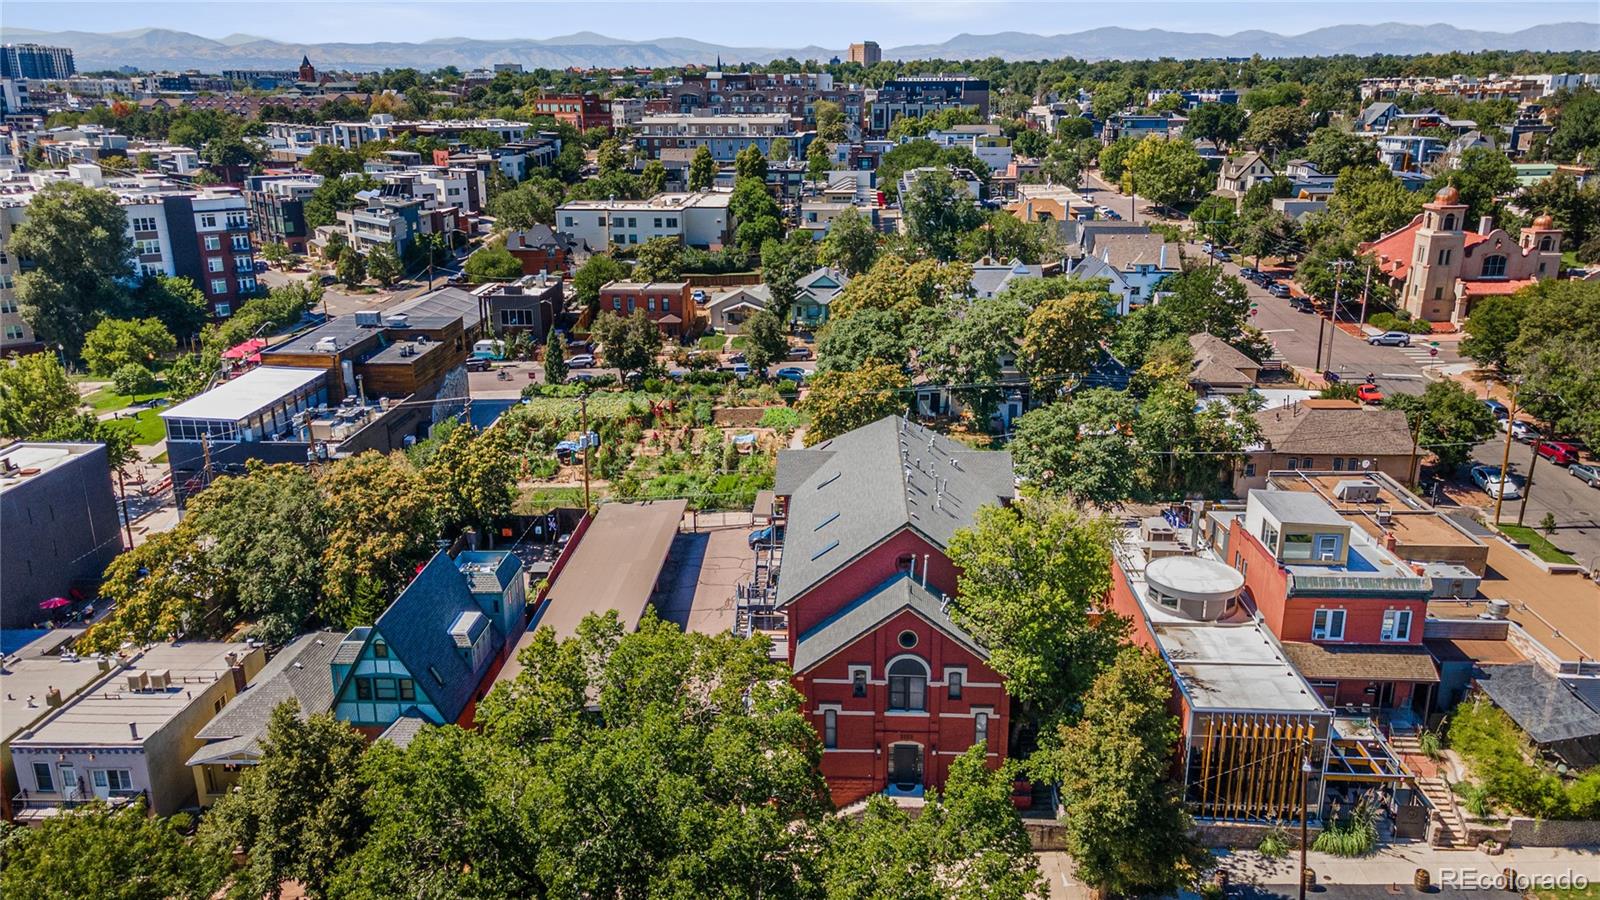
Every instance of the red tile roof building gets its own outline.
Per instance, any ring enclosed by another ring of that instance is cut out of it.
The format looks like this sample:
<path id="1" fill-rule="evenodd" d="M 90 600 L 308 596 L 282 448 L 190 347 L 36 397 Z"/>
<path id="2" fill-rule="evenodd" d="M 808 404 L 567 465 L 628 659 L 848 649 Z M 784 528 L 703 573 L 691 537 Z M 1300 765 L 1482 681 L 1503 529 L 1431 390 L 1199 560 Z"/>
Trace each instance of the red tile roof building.
<path id="1" fill-rule="evenodd" d="M 1408 225 L 1358 247 L 1358 252 L 1374 256 L 1379 273 L 1390 281 L 1399 299 L 1398 305 L 1417 319 L 1460 325 L 1470 314 L 1475 297 L 1508 293 L 1539 280 L 1556 277 L 1560 269 L 1562 232 L 1548 215 L 1540 215 L 1514 239 L 1484 216 L 1475 232 L 1465 230 L 1467 209 L 1454 187 L 1446 186 Z"/>

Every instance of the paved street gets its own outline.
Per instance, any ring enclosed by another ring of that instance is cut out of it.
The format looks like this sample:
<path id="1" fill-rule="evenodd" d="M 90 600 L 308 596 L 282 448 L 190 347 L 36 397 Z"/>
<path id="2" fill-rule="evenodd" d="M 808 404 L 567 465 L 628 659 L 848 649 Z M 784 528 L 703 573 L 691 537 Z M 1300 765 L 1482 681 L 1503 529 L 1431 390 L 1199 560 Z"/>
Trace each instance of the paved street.
<path id="1" fill-rule="evenodd" d="M 1520 512 L 1525 526 L 1537 528 L 1546 514 L 1553 514 L 1558 530 L 1549 540 L 1592 569 L 1600 565 L 1600 491 L 1571 476 L 1566 469 L 1542 457 L 1532 471 L 1533 481 L 1526 499 L 1526 513 L 1522 510 L 1523 501 L 1505 501 L 1501 514 L 1502 521 L 1515 523 Z M 1531 446 L 1513 440 L 1510 455 L 1510 468 L 1513 473 L 1526 479 L 1534 455 Z M 1503 435 L 1474 449 L 1474 462 L 1499 466 L 1504 452 L 1504 441 Z M 1488 514 L 1492 517 L 1492 501 L 1488 501 Z"/>

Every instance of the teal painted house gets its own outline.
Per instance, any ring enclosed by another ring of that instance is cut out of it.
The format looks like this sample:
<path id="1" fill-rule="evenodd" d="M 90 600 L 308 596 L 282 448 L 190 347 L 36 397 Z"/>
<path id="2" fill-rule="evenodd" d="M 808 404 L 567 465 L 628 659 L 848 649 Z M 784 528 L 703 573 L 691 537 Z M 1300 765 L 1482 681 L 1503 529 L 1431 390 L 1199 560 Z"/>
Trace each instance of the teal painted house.
<path id="1" fill-rule="evenodd" d="M 452 557 L 443 550 L 434 556 L 373 625 L 355 628 L 344 637 L 330 662 L 336 716 L 375 738 L 403 718 L 420 718 L 436 724 L 471 725 L 474 709 L 522 627 L 526 604 L 526 588 L 520 559 L 506 551 L 467 551 Z"/>
<path id="2" fill-rule="evenodd" d="M 820 266 L 797 281 L 798 295 L 794 304 L 793 320 L 795 325 L 806 330 L 814 330 L 827 321 L 831 302 L 842 290 L 849 278 L 841 270 Z"/>

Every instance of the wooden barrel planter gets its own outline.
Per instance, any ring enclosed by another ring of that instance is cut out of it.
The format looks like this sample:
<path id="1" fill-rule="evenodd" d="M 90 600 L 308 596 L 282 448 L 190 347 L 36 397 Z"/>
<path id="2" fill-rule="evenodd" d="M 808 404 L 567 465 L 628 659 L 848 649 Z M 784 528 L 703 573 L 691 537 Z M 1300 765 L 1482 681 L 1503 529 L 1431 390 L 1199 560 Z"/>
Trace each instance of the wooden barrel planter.
<path id="1" fill-rule="evenodd" d="M 1427 891 L 1431 886 L 1431 876 L 1428 870 L 1424 868 L 1418 868 L 1414 871 L 1413 884 L 1416 889 L 1420 891 Z"/>

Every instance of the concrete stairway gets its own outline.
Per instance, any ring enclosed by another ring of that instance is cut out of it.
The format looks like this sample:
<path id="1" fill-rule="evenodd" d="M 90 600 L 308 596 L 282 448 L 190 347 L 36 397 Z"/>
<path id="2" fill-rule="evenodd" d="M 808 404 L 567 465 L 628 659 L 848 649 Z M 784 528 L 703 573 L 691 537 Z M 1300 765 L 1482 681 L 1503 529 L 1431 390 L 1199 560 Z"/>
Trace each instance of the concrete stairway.
<path id="1" fill-rule="evenodd" d="M 1416 778 L 1416 783 L 1419 790 L 1433 808 L 1438 812 L 1443 828 L 1440 838 L 1439 847 L 1470 848 L 1466 831 L 1454 793 L 1448 783 L 1442 778 Z"/>

